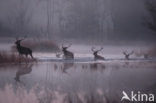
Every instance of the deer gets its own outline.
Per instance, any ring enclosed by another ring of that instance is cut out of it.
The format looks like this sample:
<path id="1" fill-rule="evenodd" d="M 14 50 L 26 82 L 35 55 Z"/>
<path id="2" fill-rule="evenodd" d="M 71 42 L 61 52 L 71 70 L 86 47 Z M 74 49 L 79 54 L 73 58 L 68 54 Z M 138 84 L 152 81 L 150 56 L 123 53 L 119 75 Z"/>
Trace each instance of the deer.
<path id="1" fill-rule="evenodd" d="M 71 47 L 72 44 L 67 45 L 69 46 L 64 46 L 62 43 L 62 51 L 64 55 L 64 58 L 67 59 L 74 59 L 74 53 L 70 51 L 66 50 L 70 47 Z"/>
<path id="2" fill-rule="evenodd" d="M 131 55 L 135 52 L 133 51 L 129 53 L 128 54 L 125 50 L 123 53 L 125 57 L 125 59 L 129 60 L 130 55 Z"/>
<path id="3" fill-rule="evenodd" d="M 32 50 L 29 48 L 22 46 L 21 45 L 21 41 L 25 40 L 25 38 L 23 39 L 17 39 L 16 37 L 16 42 L 15 42 L 17 50 L 20 56 L 23 55 L 25 55 L 27 58 L 29 54 L 33 60 Z"/>
<path id="4" fill-rule="evenodd" d="M 149 54 L 145 53 L 143 55 L 144 59 L 149 59 Z"/>
<path id="5" fill-rule="evenodd" d="M 98 50 L 95 50 L 95 48 L 93 46 L 92 49 L 91 49 L 93 53 L 94 56 L 94 60 L 105 60 L 105 58 L 99 55 L 98 52 L 99 52 L 104 49 L 102 47 Z"/>

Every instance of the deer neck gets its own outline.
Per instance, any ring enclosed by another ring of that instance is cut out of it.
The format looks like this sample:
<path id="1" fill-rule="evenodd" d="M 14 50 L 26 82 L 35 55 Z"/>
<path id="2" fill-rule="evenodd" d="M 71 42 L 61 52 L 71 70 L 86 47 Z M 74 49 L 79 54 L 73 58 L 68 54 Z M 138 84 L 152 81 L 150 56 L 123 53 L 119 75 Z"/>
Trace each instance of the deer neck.
<path id="1" fill-rule="evenodd" d="M 18 49 L 19 48 L 22 46 L 19 44 L 16 45 Z"/>
<path id="2" fill-rule="evenodd" d="M 94 52 L 94 55 L 97 56 L 98 54 L 98 52 Z"/>
<path id="3" fill-rule="evenodd" d="M 62 51 L 67 52 L 69 51 L 66 49 Z"/>

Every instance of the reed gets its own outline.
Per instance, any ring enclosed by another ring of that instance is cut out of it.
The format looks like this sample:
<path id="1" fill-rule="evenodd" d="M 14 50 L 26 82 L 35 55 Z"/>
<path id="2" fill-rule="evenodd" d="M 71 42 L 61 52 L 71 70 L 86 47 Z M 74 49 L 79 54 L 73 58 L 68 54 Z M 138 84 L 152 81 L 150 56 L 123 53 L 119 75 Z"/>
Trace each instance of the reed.
<path id="1" fill-rule="evenodd" d="M 4 51 L 0 51 L 0 64 L 7 63 L 16 63 L 14 64 L 19 63 L 17 64 L 22 63 L 34 62 L 35 60 L 36 59 L 27 58 L 24 56 L 20 56 L 16 53 L 11 53 Z"/>

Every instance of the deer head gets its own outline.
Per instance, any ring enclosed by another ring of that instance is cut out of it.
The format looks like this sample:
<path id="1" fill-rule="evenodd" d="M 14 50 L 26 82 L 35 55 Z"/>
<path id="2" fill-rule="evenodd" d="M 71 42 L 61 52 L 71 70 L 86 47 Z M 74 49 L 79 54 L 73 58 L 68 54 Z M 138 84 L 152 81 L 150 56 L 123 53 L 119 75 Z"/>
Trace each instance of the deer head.
<path id="1" fill-rule="evenodd" d="M 62 50 L 65 51 L 70 47 L 71 47 L 72 44 L 67 45 L 69 46 L 64 46 L 62 43 Z"/>
<path id="2" fill-rule="evenodd" d="M 25 40 L 25 36 L 23 39 L 20 39 L 16 38 L 15 44 L 18 45 L 20 45 L 21 41 Z"/>

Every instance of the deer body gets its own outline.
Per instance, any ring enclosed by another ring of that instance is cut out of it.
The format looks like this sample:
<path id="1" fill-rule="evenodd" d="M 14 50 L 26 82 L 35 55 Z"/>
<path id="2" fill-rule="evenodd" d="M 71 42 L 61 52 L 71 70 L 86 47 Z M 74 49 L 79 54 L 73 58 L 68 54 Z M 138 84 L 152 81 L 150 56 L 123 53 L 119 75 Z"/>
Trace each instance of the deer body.
<path id="1" fill-rule="evenodd" d="M 62 49 L 64 56 L 65 59 L 74 59 L 74 53 L 71 52 L 67 50 L 70 46 L 66 47 L 62 46 Z"/>
<path id="2" fill-rule="evenodd" d="M 96 60 L 104 60 L 105 58 L 99 55 L 97 54 L 99 53 L 93 53 L 95 61 Z"/>
<path id="3" fill-rule="evenodd" d="M 25 47 L 21 46 L 21 41 L 23 40 L 18 40 L 15 42 L 17 50 L 20 56 L 21 55 L 25 55 L 27 57 L 28 55 L 32 56 L 30 57 L 33 58 L 32 51 L 30 48 Z"/>

